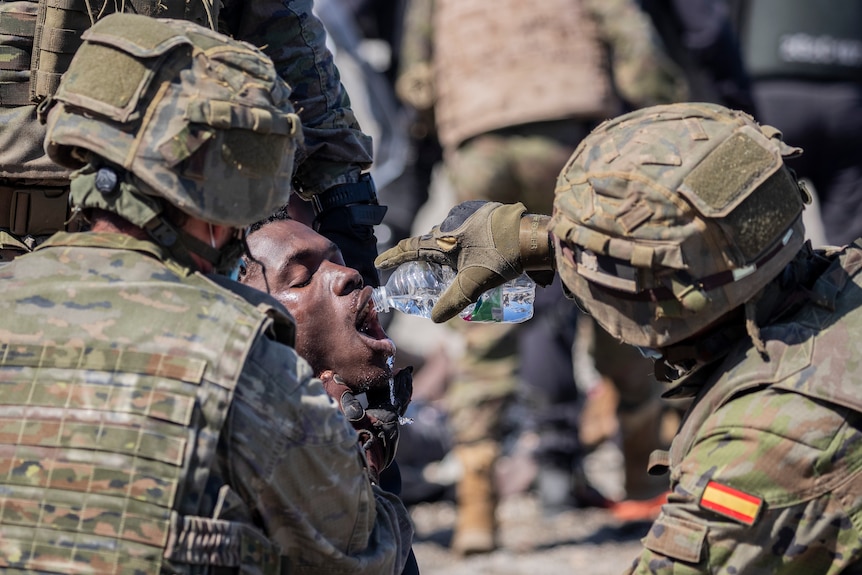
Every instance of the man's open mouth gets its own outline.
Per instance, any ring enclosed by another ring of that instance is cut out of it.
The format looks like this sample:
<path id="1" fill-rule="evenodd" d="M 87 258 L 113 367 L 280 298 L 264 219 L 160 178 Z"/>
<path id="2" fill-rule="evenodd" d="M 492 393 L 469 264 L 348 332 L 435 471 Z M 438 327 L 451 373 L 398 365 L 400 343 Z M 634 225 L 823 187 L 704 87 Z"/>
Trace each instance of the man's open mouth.
<path id="1" fill-rule="evenodd" d="M 365 287 L 360 292 L 357 302 L 358 313 L 356 317 L 355 326 L 358 332 L 367 337 L 377 340 L 389 339 L 378 319 L 378 315 L 371 300 L 372 287 Z"/>

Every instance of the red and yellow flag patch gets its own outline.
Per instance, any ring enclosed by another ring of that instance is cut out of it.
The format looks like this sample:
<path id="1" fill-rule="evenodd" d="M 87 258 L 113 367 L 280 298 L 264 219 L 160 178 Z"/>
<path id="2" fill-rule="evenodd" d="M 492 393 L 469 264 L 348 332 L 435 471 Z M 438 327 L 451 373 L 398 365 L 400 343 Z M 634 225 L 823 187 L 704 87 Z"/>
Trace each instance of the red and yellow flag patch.
<path id="1" fill-rule="evenodd" d="M 724 516 L 747 525 L 753 525 L 759 513 L 763 503 L 762 499 L 718 483 L 711 480 L 707 485 L 701 497 L 700 506 Z"/>

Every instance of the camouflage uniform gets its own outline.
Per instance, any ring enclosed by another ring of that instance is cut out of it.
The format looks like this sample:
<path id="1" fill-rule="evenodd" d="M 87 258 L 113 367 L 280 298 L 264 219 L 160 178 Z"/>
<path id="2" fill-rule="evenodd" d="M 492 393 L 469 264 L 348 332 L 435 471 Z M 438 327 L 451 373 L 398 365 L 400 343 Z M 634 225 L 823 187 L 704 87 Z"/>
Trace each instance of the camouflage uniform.
<path id="1" fill-rule="evenodd" d="M 802 151 L 785 144 L 776 128 L 761 126 L 746 114 L 713 105 L 692 103 L 644 110 L 616 118 L 596 129 L 584 142 L 560 176 L 551 229 L 558 240 L 557 269 L 570 292 L 605 329 L 625 343 L 651 349 L 656 356 L 655 374 L 670 385 L 665 396 L 694 398 L 669 452 L 652 455 L 652 473 L 669 468 L 672 493 L 643 542 L 646 547 L 631 573 L 824 573 L 859 572 L 862 558 L 859 463 L 862 452 L 861 404 L 855 392 L 855 334 L 862 326 L 861 253 L 859 244 L 838 255 L 814 252 L 805 241 L 801 215 L 809 196 L 783 161 Z"/>
<path id="2" fill-rule="evenodd" d="M 308 365 L 289 347 L 293 326 L 283 309 L 269 297 L 226 280 L 190 272 L 166 257 L 154 244 L 111 234 L 61 234 L 0 269 L 4 325 L 0 332 L 2 507 L 0 562 L 4 572 L 68 573 L 85 566 L 102 573 L 187 573 L 206 564 L 261 569 L 261 573 L 399 573 L 410 545 L 400 534 L 410 532 L 406 511 L 396 498 L 372 487 L 362 470 L 353 430 L 335 408 Z"/>
<path id="3" fill-rule="evenodd" d="M 862 335 L 862 242 L 826 258 L 804 252 L 791 266 L 801 286 L 773 297 L 774 318 L 759 328 L 768 353 L 768 361 L 740 334 L 742 340 L 729 351 L 726 358 L 674 383 L 669 393 L 698 397 L 671 449 L 669 461 L 672 495 L 643 542 L 646 548 L 629 573 L 847 573 L 862 570 L 862 407 L 854 365 L 858 360 L 856 343 Z M 779 301 L 806 301 L 789 306 Z"/>
<path id="4" fill-rule="evenodd" d="M 302 119 L 305 139 L 304 146 L 297 154 L 297 190 L 307 199 L 336 185 L 357 181 L 361 170 L 372 162 L 371 139 L 360 131 L 329 51 L 325 49 L 325 31 L 321 23 L 312 13 L 312 0 L 288 0 L 284 2 L 267 2 L 259 0 L 229 0 L 205 7 L 207 3 L 196 0 L 188 3 L 171 0 L 166 2 L 123 3 L 127 11 L 135 11 L 158 17 L 186 18 L 199 24 L 213 26 L 208 19 L 215 16 L 219 31 L 259 47 L 274 61 L 277 71 L 292 88 L 292 98 Z M 0 11 L 16 26 L 12 32 L 0 25 L 0 55 L 7 61 L 0 79 L 0 219 L 0 245 L 0 262 L 32 248 L 39 240 L 62 228 L 66 210 L 69 171 L 51 162 L 42 148 L 46 129 L 36 120 L 36 107 L 42 96 L 30 94 L 31 62 L 39 3 L 20 0 L 0 2 Z M 39 52 L 45 62 L 68 59 L 77 45 L 69 40 L 80 36 L 80 31 L 70 34 L 64 29 L 64 43 L 54 44 L 59 53 Z M 54 11 L 69 14 L 80 11 L 76 20 L 90 22 L 84 2 Z M 116 10 L 109 1 L 104 12 L 93 6 L 93 19 Z M 57 73 L 40 92 L 52 93 L 50 84 L 60 79 Z"/>
<path id="5" fill-rule="evenodd" d="M 412 1 L 406 17 L 399 96 L 421 111 L 433 106 L 445 153 L 446 167 L 459 201 L 482 199 L 507 203 L 522 202 L 534 213 L 550 213 L 556 176 L 575 147 L 596 123 L 621 110 L 621 102 L 612 89 L 612 82 L 630 104 L 638 106 L 684 98 L 685 88 L 674 68 L 653 43 L 649 21 L 630 0 L 562 0 L 540 7 L 513 0 L 504 5 L 479 1 L 418 0 Z M 506 333 L 511 327 L 471 326 L 469 331 L 488 331 L 483 335 L 468 336 L 471 342 L 465 382 L 486 381 L 491 398 L 511 394 L 516 384 L 514 360 L 504 357 L 514 352 L 514 342 Z M 494 35 L 477 42 L 476 26 L 492 21 L 501 29 Z M 546 77 L 559 78 L 553 89 L 547 89 Z M 455 394 L 467 398 L 482 394 L 474 390 Z M 499 368 L 477 358 L 498 358 Z M 524 19 L 512 18 L 512 14 L 524 13 Z M 491 409 L 499 415 L 496 401 Z"/>

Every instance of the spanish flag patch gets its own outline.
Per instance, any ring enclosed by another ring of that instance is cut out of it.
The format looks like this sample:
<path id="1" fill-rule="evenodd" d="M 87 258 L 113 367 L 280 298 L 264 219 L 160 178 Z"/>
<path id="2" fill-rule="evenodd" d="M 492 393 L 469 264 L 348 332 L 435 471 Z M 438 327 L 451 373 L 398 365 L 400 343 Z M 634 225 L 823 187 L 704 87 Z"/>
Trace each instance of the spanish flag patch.
<path id="1" fill-rule="evenodd" d="M 759 513 L 763 503 L 762 499 L 718 483 L 711 480 L 707 485 L 700 500 L 700 506 L 724 516 L 747 525 L 753 525 Z"/>

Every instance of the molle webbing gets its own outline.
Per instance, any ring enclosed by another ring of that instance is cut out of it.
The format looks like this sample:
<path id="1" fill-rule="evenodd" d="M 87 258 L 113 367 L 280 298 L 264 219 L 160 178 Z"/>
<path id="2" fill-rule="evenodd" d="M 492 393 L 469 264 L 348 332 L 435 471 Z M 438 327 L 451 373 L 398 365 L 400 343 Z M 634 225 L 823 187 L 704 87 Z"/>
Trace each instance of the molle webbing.
<path id="1" fill-rule="evenodd" d="M 207 362 L 200 358 L 109 348 L 16 344 L 0 345 L 0 395 L 0 483 L 4 484 L 0 501 L 0 567 L 49 572 L 80 572 L 78 566 L 116 574 L 158 573 L 169 546 L 186 560 L 192 545 L 182 553 L 176 547 L 179 541 L 192 541 L 200 551 L 201 538 L 189 538 L 187 525 L 198 524 L 178 513 L 190 499 L 187 464 L 196 444 L 217 439 L 223 421 L 209 413 L 203 422 L 198 407 L 206 396 L 229 405 L 233 390 L 204 380 Z M 248 543 L 252 528 L 243 530 L 215 520 L 200 519 L 197 532 L 212 531 L 222 533 L 220 538 L 204 547 L 209 562 L 236 567 L 250 545 L 255 550 L 265 542 L 260 534 Z M 210 461 L 198 462 L 206 470 Z"/>
<path id="2" fill-rule="evenodd" d="M 41 0 L 35 27 L 35 37 L 33 43 L 33 53 L 29 68 L 31 72 L 29 97 L 31 102 L 37 102 L 54 93 L 62 75 L 68 68 L 72 58 L 82 42 L 80 36 L 98 20 L 111 13 L 120 12 L 134 13 L 153 17 L 189 20 L 213 28 L 217 18 L 217 11 L 209 0 L 128 0 L 104 0 L 104 4 L 97 0 Z"/>
<path id="3" fill-rule="evenodd" d="M 30 104 L 28 81 L 29 83 L 33 43 L 35 34 L 38 4 L 30 1 L 18 1 L 14 2 L 0 2 L 0 107 L 10 107 Z"/>

